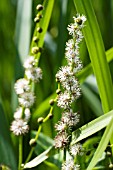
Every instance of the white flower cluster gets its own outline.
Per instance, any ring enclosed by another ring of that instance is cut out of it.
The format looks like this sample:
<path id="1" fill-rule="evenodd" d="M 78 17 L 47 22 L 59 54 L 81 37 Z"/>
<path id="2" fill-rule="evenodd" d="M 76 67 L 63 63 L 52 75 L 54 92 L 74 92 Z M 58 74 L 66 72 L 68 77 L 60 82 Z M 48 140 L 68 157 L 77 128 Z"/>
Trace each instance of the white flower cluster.
<path id="1" fill-rule="evenodd" d="M 67 148 L 70 154 L 72 159 L 69 161 L 62 164 L 62 170 L 67 170 L 71 169 L 75 170 L 80 168 L 80 166 L 78 165 L 74 165 L 73 157 L 80 153 L 82 151 L 82 147 L 79 143 L 73 146 L 69 146 L 70 144 L 71 137 L 71 133 L 74 127 L 78 124 L 79 120 L 79 115 L 78 113 L 74 113 L 71 106 L 73 102 L 79 98 L 81 94 L 80 86 L 78 81 L 76 77 L 76 75 L 82 68 L 82 62 L 79 57 L 79 43 L 82 41 L 83 37 L 81 30 L 84 26 L 85 20 L 86 22 L 86 17 L 84 16 L 77 15 L 77 17 L 73 17 L 74 19 L 74 23 L 70 24 L 67 29 L 68 29 L 69 33 L 72 37 L 72 39 L 69 39 L 67 43 L 66 44 L 65 53 L 65 57 L 67 61 L 67 65 L 66 66 L 62 66 L 58 72 L 57 71 L 56 78 L 57 82 L 62 86 L 63 90 L 63 92 L 59 89 L 60 93 L 58 93 L 57 102 L 57 106 L 64 110 L 62 114 L 61 119 L 55 126 L 56 131 L 58 132 L 55 138 L 55 148 L 62 149 Z"/>
<path id="2" fill-rule="evenodd" d="M 75 165 L 73 160 L 70 159 L 70 160 L 65 161 L 62 165 L 62 170 L 80 170 L 80 165 Z"/>
<path id="3" fill-rule="evenodd" d="M 65 56 L 67 60 L 67 66 L 62 66 L 60 70 L 57 72 L 56 77 L 57 81 L 59 81 L 64 89 L 65 90 L 64 94 L 60 95 L 58 98 L 57 103 L 58 101 L 58 106 L 65 109 L 70 107 L 70 104 L 75 100 L 79 98 L 81 94 L 80 89 L 79 83 L 76 77 L 75 78 L 75 74 L 79 72 L 82 68 L 82 62 L 79 57 L 79 43 L 82 41 L 83 37 L 81 30 L 84 26 L 84 22 L 86 21 L 86 17 L 82 15 L 83 16 L 78 15 L 77 17 L 73 17 L 74 19 L 74 23 L 70 24 L 67 29 L 68 29 L 69 33 L 72 37 L 72 39 L 69 39 L 67 43 L 66 44 L 65 52 Z M 64 102 L 62 102 L 66 100 L 66 104 L 64 107 Z M 66 99 L 66 94 L 68 94 L 68 96 Z"/>
<path id="4" fill-rule="evenodd" d="M 33 105 L 35 101 L 35 96 L 31 89 L 31 83 L 34 82 L 39 82 L 40 79 L 42 79 L 42 70 L 38 67 L 37 66 L 37 60 L 33 57 L 35 56 L 29 56 L 25 62 L 24 64 L 25 72 L 25 78 L 20 78 L 22 79 L 17 80 L 14 86 L 15 91 L 18 96 L 18 98 L 19 106 L 14 114 L 14 120 L 11 125 L 10 129 L 14 134 L 18 136 L 18 135 L 22 135 L 27 133 L 29 129 L 28 122 L 30 118 L 31 112 L 30 114 L 30 109 Z"/>

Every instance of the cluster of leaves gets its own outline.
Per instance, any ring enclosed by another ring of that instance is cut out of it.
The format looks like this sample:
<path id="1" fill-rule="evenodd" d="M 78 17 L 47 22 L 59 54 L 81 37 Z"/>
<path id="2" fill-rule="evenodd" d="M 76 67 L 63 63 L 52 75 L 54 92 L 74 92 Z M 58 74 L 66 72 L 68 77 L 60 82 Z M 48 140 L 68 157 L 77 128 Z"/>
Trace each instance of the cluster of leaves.
<path id="1" fill-rule="evenodd" d="M 82 142 L 86 152 L 82 158 L 77 157 L 77 162 L 81 165 L 81 169 L 85 169 L 89 170 L 96 169 L 109 169 L 113 162 L 111 162 L 112 158 L 107 155 L 107 152 L 113 153 L 112 145 L 113 141 L 112 131 L 113 133 L 113 100 L 112 71 L 113 48 L 109 48 L 112 46 L 112 22 L 111 24 L 112 17 L 111 8 L 112 0 L 109 0 L 107 3 L 102 0 L 92 0 L 75 0 L 71 1 L 67 0 L 64 1 L 60 0 L 56 1 L 52 0 L 48 2 L 43 0 L 44 6 L 44 11 L 41 26 L 43 28 L 43 32 L 40 36 L 39 47 L 44 45 L 44 49 L 40 58 L 40 64 L 43 70 L 43 80 L 36 88 L 37 99 L 35 107 L 33 111 L 31 122 L 31 129 L 37 129 L 37 118 L 41 116 L 46 116 L 50 107 L 49 104 L 49 100 L 55 96 L 56 85 L 55 82 L 55 74 L 61 64 L 65 64 L 64 57 L 65 41 L 68 40 L 66 26 L 70 23 L 72 16 L 77 13 L 84 14 L 87 18 L 86 26 L 83 31 L 85 40 L 81 45 L 81 58 L 84 64 L 84 69 L 77 75 L 80 81 L 83 94 L 78 103 L 73 105 L 75 110 L 80 110 L 81 120 L 78 129 L 75 129 L 72 135 L 72 144 L 79 142 Z M 1 58 L 0 67 L 0 79 L 1 83 L 0 88 L 0 162 L 1 166 L 5 165 L 9 167 L 13 170 L 17 169 L 18 151 L 18 142 L 17 138 L 13 136 L 9 130 L 10 125 L 17 103 L 16 96 L 13 89 L 14 81 L 23 76 L 23 62 L 29 52 L 30 44 L 31 42 L 31 48 L 33 45 L 32 38 L 35 26 L 33 20 L 36 13 L 36 5 L 43 2 L 39 0 L 35 1 L 27 0 L 12 1 L 4 0 L 0 6 L 0 12 L 2 17 L 0 30 L 0 34 L 3 37 L 0 41 L 1 42 L 0 49 Z M 54 110 L 54 116 L 52 120 L 45 123 L 36 145 L 34 156 L 37 157 L 25 165 L 24 168 L 31 168 L 36 167 L 36 169 L 53 169 L 57 170 L 60 169 L 62 158 L 62 154 L 55 151 L 53 147 L 53 139 L 55 135 L 54 124 L 59 120 L 60 114 L 59 108 L 55 107 Z M 34 136 L 37 131 L 31 131 L 31 132 L 24 141 L 25 145 L 24 152 L 24 161 L 29 151 L 29 135 Z M 12 42 L 14 31 L 14 22 L 16 25 L 15 38 L 14 45 Z M 15 12 L 17 6 L 16 22 L 15 21 Z M 107 16 L 105 14 L 105 9 L 109 12 Z M 96 11 L 97 19 L 95 15 L 94 10 Z M 104 44 L 107 50 L 105 53 Z M 103 13 L 99 14 L 103 9 Z M 103 40 L 101 34 L 102 32 Z M 95 78 L 96 76 L 97 84 Z"/>

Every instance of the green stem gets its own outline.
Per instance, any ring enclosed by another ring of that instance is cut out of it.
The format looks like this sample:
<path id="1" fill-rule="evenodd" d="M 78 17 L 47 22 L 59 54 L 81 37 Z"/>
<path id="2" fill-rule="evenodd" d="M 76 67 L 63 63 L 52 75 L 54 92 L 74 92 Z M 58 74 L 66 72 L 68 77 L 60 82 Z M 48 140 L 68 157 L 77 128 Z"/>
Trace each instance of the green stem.
<path id="1" fill-rule="evenodd" d="M 43 121 L 44 124 L 50 117 L 50 115 L 53 111 L 53 106 L 51 106 L 49 113 L 45 118 Z"/>
<path id="2" fill-rule="evenodd" d="M 33 153 L 34 149 L 34 147 L 32 147 L 27 158 L 25 162 L 25 164 L 29 161 Z M 40 132 L 42 128 L 42 125 L 40 125 L 38 129 L 37 133 L 35 137 L 35 140 L 37 140 Z"/>
<path id="3" fill-rule="evenodd" d="M 21 166 L 22 164 L 23 154 L 22 150 L 23 146 L 23 136 L 19 136 L 19 159 L 18 170 L 22 170 Z"/>
<path id="4" fill-rule="evenodd" d="M 33 153 L 34 149 L 34 147 L 32 147 L 27 158 L 25 162 L 25 164 L 29 161 Z M 35 137 L 35 141 L 37 141 L 38 138 L 42 128 L 42 124 L 41 124 L 38 129 Z M 42 123 L 45 123 L 50 117 L 49 116 L 52 112 L 53 111 L 53 107 L 51 107 L 49 113 L 45 118 Z"/>
<path id="5" fill-rule="evenodd" d="M 42 126 L 43 125 L 40 125 L 37 132 L 35 139 L 36 140 L 37 140 L 40 132 L 41 132 Z"/>
<path id="6" fill-rule="evenodd" d="M 66 160 L 66 148 L 64 148 L 64 163 Z"/>
<path id="7" fill-rule="evenodd" d="M 34 147 L 32 147 L 27 158 L 25 162 L 25 164 L 29 161 L 33 153 L 34 149 Z"/>

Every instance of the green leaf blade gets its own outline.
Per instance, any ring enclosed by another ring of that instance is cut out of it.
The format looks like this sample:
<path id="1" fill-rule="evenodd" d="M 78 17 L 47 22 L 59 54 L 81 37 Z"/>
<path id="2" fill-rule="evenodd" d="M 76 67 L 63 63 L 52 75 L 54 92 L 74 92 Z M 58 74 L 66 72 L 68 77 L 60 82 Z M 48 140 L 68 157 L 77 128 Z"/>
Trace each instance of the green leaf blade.
<path id="1" fill-rule="evenodd" d="M 0 103 L 0 163 L 6 165 L 13 170 L 17 169 L 17 162 L 15 153 L 13 148 L 11 139 L 9 129 L 9 127 L 7 123 L 6 118 L 4 114 L 3 108 L 2 107 Z"/>
<path id="2" fill-rule="evenodd" d="M 32 168 L 35 167 L 44 161 L 50 156 L 48 155 L 50 151 L 52 148 L 51 146 L 50 148 L 49 148 L 41 154 L 39 155 L 35 158 L 29 162 L 24 165 L 24 169 L 28 168 Z"/>
<path id="3" fill-rule="evenodd" d="M 106 114 L 99 117 L 87 124 L 78 129 L 72 133 L 72 140 L 71 145 L 72 145 L 82 140 L 83 139 L 84 139 L 99 131 L 107 126 L 110 122 L 113 116 L 113 110 L 111 111 Z"/>
<path id="4" fill-rule="evenodd" d="M 109 141 L 113 132 L 113 118 L 112 118 L 104 133 L 104 135 L 103 135 L 98 147 L 89 165 L 87 169 L 88 170 L 92 170 L 98 161 L 99 159 L 102 155 L 102 154 L 106 148 Z"/>
<path id="5" fill-rule="evenodd" d="M 113 109 L 113 93 L 112 82 L 109 69 L 106 58 L 105 51 L 102 39 L 97 21 L 94 13 L 92 5 L 90 0 L 87 0 L 87 4 L 85 0 L 74 0 L 74 2 L 78 12 L 85 15 L 87 18 L 86 26 L 83 31 L 86 42 L 87 47 L 89 52 L 91 61 L 95 76 L 96 76 L 98 86 L 102 103 L 102 106 L 105 113 Z"/>

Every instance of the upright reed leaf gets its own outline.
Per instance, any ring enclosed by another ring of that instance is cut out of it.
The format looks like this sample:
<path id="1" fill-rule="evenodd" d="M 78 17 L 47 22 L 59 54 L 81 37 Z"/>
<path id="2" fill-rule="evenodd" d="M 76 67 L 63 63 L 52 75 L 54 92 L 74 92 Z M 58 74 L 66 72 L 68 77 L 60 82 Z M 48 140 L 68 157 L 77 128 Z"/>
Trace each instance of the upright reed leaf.
<path id="1" fill-rule="evenodd" d="M 90 56 L 91 61 L 95 76 L 96 76 L 98 86 L 102 103 L 102 106 L 105 113 L 113 109 L 113 91 L 111 78 L 110 73 L 107 62 L 106 58 L 105 51 L 102 39 L 98 25 L 93 9 L 92 5 L 90 1 L 91 0 L 87 0 L 87 4 L 85 1 L 86 0 L 74 0 L 74 2 L 78 11 L 79 12 L 84 14 L 87 18 L 87 28 L 84 28 L 84 35 L 86 43 Z"/>
<path id="2" fill-rule="evenodd" d="M 108 113 L 101 116 L 88 123 L 84 125 L 78 129 L 74 131 L 73 130 L 72 137 L 72 141 L 71 143 L 72 145 L 92 135 L 104 128 L 109 125 L 110 122 L 113 118 L 113 110 L 109 112 Z"/>
<path id="3" fill-rule="evenodd" d="M 5 115 L 2 107 L 1 102 L 0 103 L 0 165 L 2 164 L 6 165 L 12 169 L 13 170 L 17 169 L 17 158 L 13 149 L 14 149 L 12 145 L 11 137 L 9 131 L 9 127 L 7 123 Z M 1 170 L 1 165 L 0 168 Z"/>
<path id="4" fill-rule="evenodd" d="M 20 57 L 21 62 L 23 63 L 25 57 L 28 55 L 30 42 L 31 34 L 30 35 L 31 31 L 31 23 L 32 7 L 32 1 L 30 0 L 19 0 L 17 4 L 17 17 L 16 22 L 15 37 L 15 41 L 16 47 L 18 51 L 18 53 Z"/>
<path id="5" fill-rule="evenodd" d="M 85 24 L 87 24 L 87 28 L 88 29 L 84 28 L 84 34 L 86 42 L 87 47 L 89 52 L 91 61 L 95 76 L 96 76 L 98 86 L 100 94 L 100 96 L 104 113 L 105 113 L 113 109 L 113 93 L 112 82 L 110 73 L 106 57 L 103 43 L 99 28 L 97 23 L 96 19 L 91 2 L 89 1 L 91 0 L 87 0 L 87 4 L 84 0 L 74 0 L 74 2 L 76 6 L 79 13 L 84 13 L 82 14 L 86 15 L 88 22 Z M 88 170 L 91 170 L 97 162 L 98 160 L 98 155 L 101 156 L 99 152 L 100 152 L 101 145 L 104 145 L 104 150 L 107 145 L 108 142 L 106 137 L 105 139 L 104 136 L 106 135 L 106 131 L 109 129 L 107 128 L 103 136 L 99 146 L 94 157 L 91 162 L 91 168 L 88 168 Z M 112 145 L 113 142 L 113 138 L 110 133 L 111 138 L 110 140 Z M 109 125 L 108 126 L 111 133 L 111 129 L 112 130 Z M 95 164 L 93 164 L 93 160 L 95 160 Z M 104 151 L 103 148 L 102 151 Z M 105 140 L 102 139 L 104 138 Z M 112 151 L 113 153 L 113 150 Z"/>
<path id="6" fill-rule="evenodd" d="M 104 135 L 103 135 L 98 147 L 94 155 L 94 156 L 91 161 L 87 169 L 88 170 L 92 170 L 94 166 L 95 166 L 99 159 L 102 155 L 102 154 L 106 148 L 106 147 L 108 144 L 111 136 L 113 132 L 113 118 L 112 118 L 104 133 Z"/>

